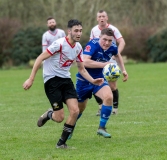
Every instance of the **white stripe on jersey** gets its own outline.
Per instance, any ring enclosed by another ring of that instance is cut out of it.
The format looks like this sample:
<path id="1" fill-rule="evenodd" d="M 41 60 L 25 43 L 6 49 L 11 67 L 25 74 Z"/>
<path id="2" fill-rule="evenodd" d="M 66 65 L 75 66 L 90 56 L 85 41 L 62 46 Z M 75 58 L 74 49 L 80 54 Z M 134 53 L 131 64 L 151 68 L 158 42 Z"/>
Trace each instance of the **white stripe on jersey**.
<path id="1" fill-rule="evenodd" d="M 92 28 L 90 36 L 90 39 L 99 38 L 100 34 L 101 34 L 101 30 L 97 24 L 96 26 Z M 122 36 L 119 30 L 114 26 L 110 24 L 108 24 L 107 28 L 111 28 L 112 29 L 114 33 L 114 37 L 113 42 L 116 43 L 116 40 L 120 38 L 122 38 Z"/>
<path id="2" fill-rule="evenodd" d="M 71 46 L 66 37 L 64 37 L 55 41 L 49 46 L 47 50 L 49 54 L 53 55 L 52 56 L 44 61 L 43 64 L 43 73 L 44 83 L 51 78 L 55 77 L 56 76 L 64 78 L 71 78 L 71 75 L 69 71 L 72 63 L 75 59 L 78 62 L 82 62 L 83 60 L 83 52 L 81 44 L 78 42 L 73 46 Z"/>

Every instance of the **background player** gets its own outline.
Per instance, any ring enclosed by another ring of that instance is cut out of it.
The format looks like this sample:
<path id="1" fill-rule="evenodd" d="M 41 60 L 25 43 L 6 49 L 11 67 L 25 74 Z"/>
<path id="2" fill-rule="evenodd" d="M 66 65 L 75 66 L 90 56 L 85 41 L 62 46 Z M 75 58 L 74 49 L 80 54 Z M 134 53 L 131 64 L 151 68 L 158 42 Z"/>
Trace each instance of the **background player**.
<path id="1" fill-rule="evenodd" d="M 111 28 L 113 30 L 114 34 L 113 38 L 113 42 L 118 44 L 118 52 L 120 55 L 123 50 L 125 45 L 125 42 L 119 30 L 114 26 L 110 24 L 108 24 L 108 17 L 106 11 L 102 10 L 101 10 L 97 12 L 97 17 L 98 25 L 92 28 L 90 35 L 90 39 L 97 38 L 99 38 L 100 34 L 102 29 L 107 28 Z M 116 114 L 118 110 L 119 98 L 119 93 L 117 87 L 117 83 L 116 81 L 114 82 L 109 82 L 109 85 L 112 91 L 113 95 L 113 109 L 112 113 L 115 114 Z M 96 115 L 99 116 L 101 111 L 101 107 L 102 101 L 99 97 L 95 96 L 95 98 L 97 102 L 99 105 L 99 109 Z M 111 62 L 116 63 L 114 56 L 113 56 L 110 61 Z"/>
<path id="2" fill-rule="evenodd" d="M 35 78 L 37 72 L 43 61 L 43 76 L 44 82 L 45 92 L 50 102 L 52 109 L 50 109 L 42 115 L 39 119 L 37 123 L 38 127 L 42 127 L 49 119 L 51 119 L 56 122 L 61 123 L 64 119 L 64 115 L 63 102 L 68 106 L 69 115 L 64 125 L 62 134 L 55 148 L 67 148 L 66 141 L 69 135 L 73 130 L 79 111 L 76 91 L 72 82 L 69 70 L 74 60 L 76 59 L 79 73 L 91 83 L 99 85 L 103 83 L 104 79 L 102 78 L 97 79 L 93 79 L 88 73 L 84 67 L 82 56 L 82 48 L 79 42 L 82 34 L 82 23 L 77 20 L 70 20 L 68 23 L 68 36 L 59 39 L 55 41 L 42 53 L 38 56 L 35 62 L 31 73 L 28 79 L 24 82 L 23 87 L 27 91 L 32 85 Z"/>
<path id="3" fill-rule="evenodd" d="M 65 32 L 61 29 L 58 29 L 56 24 L 56 20 L 52 17 L 48 17 L 50 18 L 47 18 L 47 26 L 49 30 L 44 33 L 42 37 L 42 52 L 44 52 L 54 41 L 58 39 L 66 36 Z"/>

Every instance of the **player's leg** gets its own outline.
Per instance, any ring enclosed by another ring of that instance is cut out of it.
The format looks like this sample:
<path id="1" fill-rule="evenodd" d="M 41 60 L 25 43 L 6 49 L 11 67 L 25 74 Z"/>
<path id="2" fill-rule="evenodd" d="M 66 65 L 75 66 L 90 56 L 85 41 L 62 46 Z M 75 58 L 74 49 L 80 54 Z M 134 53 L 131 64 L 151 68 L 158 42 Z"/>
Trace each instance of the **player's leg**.
<path id="1" fill-rule="evenodd" d="M 109 82 L 109 85 L 112 91 L 113 95 L 113 109 L 112 114 L 117 114 L 118 110 L 118 104 L 119 98 L 119 94 L 117 86 L 117 81 L 113 82 Z M 111 63 L 117 64 L 116 59 L 115 61 L 115 56 L 112 56 L 112 58 L 110 60 Z"/>
<path id="2" fill-rule="evenodd" d="M 66 142 L 68 138 L 68 136 L 72 133 L 78 116 L 79 112 L 77 97 L 77 94 L 72 81 L 71 80 L 67 80 L 67 82 L 61 90 L 62 90 L 62 95 L 65 103 L 66 103 L 69 113 L 69 115 L 64 125 L 62 133 L 60 138 L 56 146 L 56 148 L 67 148 Z"/>
<path id="3" fill-rule="evenodd" d="M 96 92 L 96 95 L 102 99 L 103 101 L 103 102 L 101 110 L 101 116 L 99 126 L 97 133 L 97 134 L 101 135 L 106 138 L 111 138 L 111 136 L 108 132 L 107 134 L 106 127 L 106 125 L 108 121 L 112 111 L 113 98 L 111 90 L 109 86 L 107 85 L 104 86 L 99 90 Z"/>
<path id="4" fill-rule="evenodd" d="M 79 114 L 77 118 L 77 122 L 78 120 L 82 115 L 83 111 L 85 110 L 88 99 L 92 97 L 92 93 L 93 87 L 95 85 L 90 84 L 89 82 L 85 81 L 80 78 L 77 77 L 76 89 L 78 97 L 78 104 L 79 110 Z M 70 139 L 71 139 L 73 133 L 67 138 Z M 76 127 L 76 124 L 75 125 Z"/>
<path id="5" fill-rule="evenodd" d="M 66 142 L 69 136 L 73 131 L 75 125 L 79 112 L 78 104 L 77 99 L 68 99 L 66 102 L 67 108 L 68 106 L 69 114 L 69 115 L 64 125 L 61 137 L 58 142 L 56 147 L 59 148 L 65 148 L 67 147 Z"/>
<path id="6" fill-rule="evenodd" d="M 100 98 L 95 95 L 94 96 L 94 97 L 99 106 L 98 110 L 96 114 L 96 116 L 100 116 L 101 115 L 101 111 L 102 101 Z"/>
<path id="7" fill-rule="evenodd" d="M 58 81 L 59 79 L 60 78 L 56 77 L 49 80 L 49 81 L 45 83 L 44 88 L 45 86 L 45 92 L 49 100 L 52 107 L 51 109 L 48 109 L 45 113 L 40 116 L 40 118 L 39 118 L 37 123 L 38 127 L 42 127 L 47 121 L 51 119 L 52 120 L 59 123 L 63 121 L 64 119 L 64 112 L 62 98 L 61 90 L 57 87 L 60 87 L 58 86 L 64 83 L 62 81 Z"/>
<path id="8" fill-rule="evenodd" d="M 77 118 L 76 122 L 78 121 L 82 115 L 83 111 L 85 110 L 88 99 L 83 102 L 78 102 L 79 113 Z M 75 125 L 72 132 L 71 133 L 68 137 L 68 141 L 69 140 L 72 138 L 74 130 L 76 126 L 76 123 L 75 124 Z"/>
<path id="9" fill-rule="evenodd" d="M 112 91 L 113 95 L 113 109 L 112 114 L 117 114 L 118 112 L 119 98 L 119 92 L 117 88 L 117 81 L 111 82 L 113 81 L 109 82 L 109 85 Z"/>

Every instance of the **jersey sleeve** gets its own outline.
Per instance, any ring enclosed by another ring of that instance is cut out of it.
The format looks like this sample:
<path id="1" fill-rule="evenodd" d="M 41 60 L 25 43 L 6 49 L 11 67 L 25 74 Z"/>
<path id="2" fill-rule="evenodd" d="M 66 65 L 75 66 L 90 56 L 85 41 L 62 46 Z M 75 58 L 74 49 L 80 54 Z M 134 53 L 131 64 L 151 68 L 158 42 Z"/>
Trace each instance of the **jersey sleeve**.
<path id="1" fill-rule="evenodd" d="M 122 38 L 122 36 L 119 30 L 115 27 L 114 32 L 115 39 L 117 40 L 121 38 Z"/>
<path id="2" fill-rule="evenodd" d="M 59 42 L 58 44 L 58 41 L 54 41 L 47 49 L 47 52 L 52 55 L 54 55 L 56 53 L 61 52 L 62 48 L 62 46 Z"/>
<path id="3" fill-rule="evenodd" d="M 94 40 L 90 40 L 92 41 L 88 42 L 84 49 L 83 54 L 91 56 L 96 52 L 96 49 L 95 44 L 98 43 Z"/>
<path id="4" fill-rule="evenodd" d="M 90 40 L 94 38 L 93 34 L 93 30 L 92 28 L 90 35 Z"/>
<path id="5" fill-rule="evenodd" d="M 48 45 L 47 39 L 46 38 L 46 34 L 43 34 L 42 39 L 42 52 L 43 52 L 47 49 Z"/>
<path id="6" fill-rule="evenodd" d="M 62 31 L 62 37 L 66 37 L 66 35 L 64 31 Z"/>

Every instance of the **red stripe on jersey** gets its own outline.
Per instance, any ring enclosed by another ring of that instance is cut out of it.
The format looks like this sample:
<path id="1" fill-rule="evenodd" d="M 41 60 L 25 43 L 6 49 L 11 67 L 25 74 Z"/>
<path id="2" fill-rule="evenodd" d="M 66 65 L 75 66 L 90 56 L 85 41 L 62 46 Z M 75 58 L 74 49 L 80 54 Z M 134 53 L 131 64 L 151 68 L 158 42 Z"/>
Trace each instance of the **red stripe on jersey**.
<path id="1" fill-rule="evenodd" d="M 54 55 L 47 49 L 46 50 L 50 55 Z"/>
<path id="2" fill-rule="evenodd" d="M 57 51 L 53 53 L 51 52 L 47 49 L 47 52 L 52 55 L 56 54 L 57 53 L 61 53 L 62 51 L 62 45 L 60 43 L 60 49 Z"/>
<path id="3" fill-rule="evenodd" d="M 71 47 L 72 48 L 74 48 L 76 44 L 76 42 L 73 47 L 68 40 L 68 38 L 66 36 L 65 38 L 67 42 Z"/>
<path id="4" fill-rule="evenodd" d="M 82 49 L 81 50 L 78 56 L 77 56 L 81 63 L 82 62 L 84 61 L 82 59 L 81 56 Z"/>

